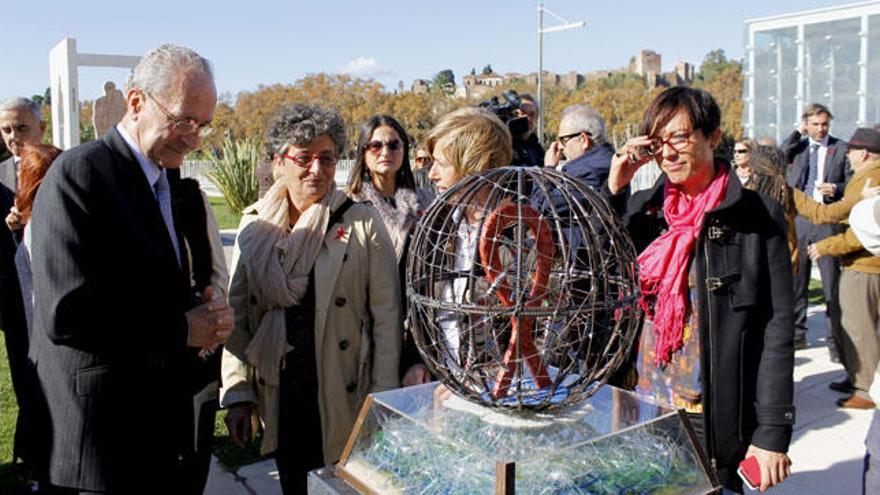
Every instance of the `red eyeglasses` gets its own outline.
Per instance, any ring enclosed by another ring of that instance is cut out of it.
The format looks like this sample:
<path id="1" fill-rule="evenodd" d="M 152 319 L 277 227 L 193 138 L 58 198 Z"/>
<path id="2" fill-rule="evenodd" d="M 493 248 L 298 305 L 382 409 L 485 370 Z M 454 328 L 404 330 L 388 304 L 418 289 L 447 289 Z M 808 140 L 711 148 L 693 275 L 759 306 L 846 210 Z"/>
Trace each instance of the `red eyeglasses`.
<path id="1" fill-rule="evenodd" d="M 338 157 L 327 154 L 315 154 L 299 153 L 295 155 L 291 155 L 285 152 L 282 157 L 290 160 L 295 164 L 303 168 L 309 168 L 316 159 L 322 167 L 330 167 L 336 164 L 338 159 Z"/>

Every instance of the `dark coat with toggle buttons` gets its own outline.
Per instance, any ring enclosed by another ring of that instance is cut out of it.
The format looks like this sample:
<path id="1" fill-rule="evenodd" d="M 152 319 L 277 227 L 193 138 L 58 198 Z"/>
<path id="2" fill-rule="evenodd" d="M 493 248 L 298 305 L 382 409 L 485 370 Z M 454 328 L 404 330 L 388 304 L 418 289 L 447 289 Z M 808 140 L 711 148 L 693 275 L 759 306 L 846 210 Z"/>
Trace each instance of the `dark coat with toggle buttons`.
<path id="1" fill-rule="evenodd" d="M 701 378 L 703 396 L 705 437 L 704 447 L 722 482 L 729 487 L 738 484 L 736 469 L 750 444 L 770 451 L 787 452 L 795 418 L 793 400 L 793 328 L 791 264 L 782 207 L 773 200 L 753 191 L 744 189 L 732 173 L 721 205 L 706 213 L 703 226 L 696 245 L 693 260 L 700 283 L 696 285 L 700 328 Z M 664 174 L 651 189 L 636 192 L 630 199 L 624 221 L 633 239 L 637 251 L 641 252 L 669 227 L 663 217 Z M 726 162 L 718 162 L 717 166 L 730 167 Z M 633 350 L 632 367 L 636 363 Z"/>

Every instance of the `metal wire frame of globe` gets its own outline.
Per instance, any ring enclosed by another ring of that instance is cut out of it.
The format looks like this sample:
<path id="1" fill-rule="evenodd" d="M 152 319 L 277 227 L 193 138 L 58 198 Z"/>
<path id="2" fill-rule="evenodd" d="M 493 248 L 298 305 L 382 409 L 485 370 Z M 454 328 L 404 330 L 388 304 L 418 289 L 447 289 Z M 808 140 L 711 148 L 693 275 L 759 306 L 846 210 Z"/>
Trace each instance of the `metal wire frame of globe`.
<path id="1" fill-rule="evenodd" d="M 436 200 L 425 213 L 413 237 L 408 261 L 407 294 L 411 306 L 410 324 L 415 341 L 428 368 L 456 394 L 484 405 L 512 409 L 550 409 L 572 404 L 592 395 L 605 383 L 627 356 L 642 317 L 637 305 L 638 295 L 636 251 L 614 212 L 596 191 L 569 175 L 545 168 L 501 167 L 464 179 Z"/>

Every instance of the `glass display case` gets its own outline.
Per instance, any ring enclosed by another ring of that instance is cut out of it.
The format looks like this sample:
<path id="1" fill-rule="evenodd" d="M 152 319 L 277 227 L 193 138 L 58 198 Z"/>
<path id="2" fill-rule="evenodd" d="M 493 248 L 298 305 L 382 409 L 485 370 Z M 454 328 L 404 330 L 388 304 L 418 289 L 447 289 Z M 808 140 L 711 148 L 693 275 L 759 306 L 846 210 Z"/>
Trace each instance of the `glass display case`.
<path id="1" fill-rule="evenodd" d="M 880 95 L 877 91 L 880 79 L 880 2 L 861 2 L 746 21 L 743 122 L 746 136 L 754 138 L 771 138 L 780 143 L 797 127 L 804 107 L 813 102 L 826 105 L 834 116 L 830 134 L 846 140 L 857 127 L 872 126 L 880 121 Z"/>
<path id="2" fill-rule="evenodd" d="M 718 484 L 701 451 L 684 413 L 607 385 L 589 399 L 564 409 L 547 412 L 513 412 L 490 409 L 453 396 L 435 397 L 437 382 L 370 395 L 365 403 L 335 473 L 360 493 L 372 494 L 487 493 L 510 494 L 593 494 L 630 493 L 697 494 L 715 493 Z"/>
<path id="3" fill-rule="evenodd" d="M 755 45 L 754 90 L 757 97 L 755 101 L 755 135 L 773 138 L 780 143 L 798 124 L 802 110 L 797 103 L 797 76 L 796 72 L 798 51 L 797 29 L 793 27 L 759 32 L 755 33 Z"/>
<path id="4" fill-rule="evenodd" d="M 835 118 L 834 130 L 844 139 L 848 138 L 857 126 L 859 119 L 860 76 L 861 22 L 859 18 L 848 19 L 805 25 L 804 30 L 804 96 L 806 102 L 821 102 L 830 108 Z"/>
<path id="5" fill-rule="evenodd" d="M 868 123 L 880 123 L 880 14 L 868 16 L 867 51 L 867 67 L 865 96 L 866 100 L 866 117 L 865 121 Z"/>

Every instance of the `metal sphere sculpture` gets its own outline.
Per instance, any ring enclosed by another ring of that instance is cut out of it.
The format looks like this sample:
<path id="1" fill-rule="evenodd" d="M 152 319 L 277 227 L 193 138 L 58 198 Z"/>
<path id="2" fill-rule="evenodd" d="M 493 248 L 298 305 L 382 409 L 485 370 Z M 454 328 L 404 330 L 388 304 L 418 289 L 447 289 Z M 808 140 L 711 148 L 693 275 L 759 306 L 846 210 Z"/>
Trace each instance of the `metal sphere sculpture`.
<path id="1" fill-rule="evenodd" d="M 412 239 L 406 273 L 412 335 L 427 367 L 458 396 L 489 406 L 513 409 L 549 409 L 578 402 L 596 392 L 625 359 L 641 321 L 635 249 L 613 212 L 598 192 L 569 175 L 539 167 L 504 167 L 467 177 L 436 199 L 421 219 Z"/>

